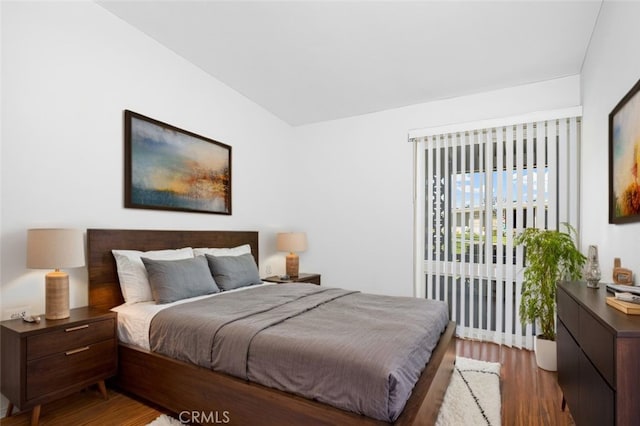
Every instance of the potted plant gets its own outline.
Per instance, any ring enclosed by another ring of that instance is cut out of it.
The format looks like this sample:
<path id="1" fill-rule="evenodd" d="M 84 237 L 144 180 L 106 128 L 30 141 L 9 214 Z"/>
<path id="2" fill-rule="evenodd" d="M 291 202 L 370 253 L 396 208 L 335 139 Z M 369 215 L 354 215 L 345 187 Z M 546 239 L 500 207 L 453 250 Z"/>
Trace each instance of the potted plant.
<path id="1" fill-rule="evenodd" d="M 516 237 L 515 244 L 525 246 L 525 266 L 520 308 L 520 319 L 523 324 L 537 322 L 540 332 L 536 337 L 535 353 L 538 366 L 546 370 L 556 371 L 555 313 L 556 301 L 556 286 L 558 281 L 568 279 L 579 279 L 586 258 L 577 248 L 574 241 L 575 229 L 568 224 L 564 223 L 568 232 L 532 228 L 528 228 Z"/>

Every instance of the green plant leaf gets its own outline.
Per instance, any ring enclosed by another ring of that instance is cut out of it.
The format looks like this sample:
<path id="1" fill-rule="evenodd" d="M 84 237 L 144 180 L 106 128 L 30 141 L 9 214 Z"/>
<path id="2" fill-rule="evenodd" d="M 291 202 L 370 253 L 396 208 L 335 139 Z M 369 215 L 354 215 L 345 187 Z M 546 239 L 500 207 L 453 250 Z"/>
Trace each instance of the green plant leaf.
<path id="1" fill-rule="evenodd" d="M 537 320 L 541 330 L 541 337 L 550 340 L 555 340 L 555 321 L 556 287 L 558 281 L 570 279 L 579 279 L 586 257 L 579 251 L 574 242 L 575 229 L 568 224 L 562 223 L 567 227 L 567 232 L 534 228 L 527 228 L 517 236 L 514 243 L 525 247 L 525 266 L 520 308 L 520 319 L 523 324 L 533 323 Z"/>

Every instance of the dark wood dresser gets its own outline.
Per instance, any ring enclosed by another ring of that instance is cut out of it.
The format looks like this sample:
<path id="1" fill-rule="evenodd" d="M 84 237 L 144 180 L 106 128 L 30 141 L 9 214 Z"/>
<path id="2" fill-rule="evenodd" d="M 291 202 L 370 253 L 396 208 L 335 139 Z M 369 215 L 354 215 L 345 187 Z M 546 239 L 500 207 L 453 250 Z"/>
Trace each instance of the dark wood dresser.
<path id="1" fill-rule="evenodd" d="M 640 316 L 628 315 L 607 305 L 604 297 L 613 295 L 607 292 L 605 284 L 601 283 L 599 289 L 588 288 L 584 282 L 565 282 L 559 284 L 557 295 L 557 345 L 558 379 L 565 400 L 577 425 L 625 425 L 640 424 Z"/>

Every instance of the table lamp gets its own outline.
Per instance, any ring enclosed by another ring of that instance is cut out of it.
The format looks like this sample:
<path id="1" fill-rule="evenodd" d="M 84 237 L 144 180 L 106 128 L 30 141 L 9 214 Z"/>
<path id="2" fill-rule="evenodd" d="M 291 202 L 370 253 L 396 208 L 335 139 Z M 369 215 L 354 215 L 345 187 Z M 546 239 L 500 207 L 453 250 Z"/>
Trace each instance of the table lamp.
<path id="1" fill-rule="evenodd" d="M 286 258 L 286 275 L 291 278 L 298 277 L 299 271 L 299 258 L 296 252 L 306 251 L 307 243 L 306 233 L 300 232 L 288 232 L 286 233 L 277 233 L 277 250 L 289 252 Z M 287 279 L 287 276 L 282 278 Z"/>
<path id="2" fill-rule="evenodd" d="M 59 269 L 81 267 L 85 264 L 83 231 L 74 229 L 29 229 L 27 236 L 27 268 L 40 269 L 56 269 L 45 276 L 46 293 L 45 312 L 45 318 L 51 320 L 69 318 L 69 275 Z"/>

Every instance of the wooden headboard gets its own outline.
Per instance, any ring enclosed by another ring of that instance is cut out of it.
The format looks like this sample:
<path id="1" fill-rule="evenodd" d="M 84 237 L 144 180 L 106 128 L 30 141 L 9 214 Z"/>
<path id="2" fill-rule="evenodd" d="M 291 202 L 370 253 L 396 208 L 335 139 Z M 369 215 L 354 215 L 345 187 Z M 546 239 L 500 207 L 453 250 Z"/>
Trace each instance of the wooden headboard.
<path id="1" fill-rule="evenodd" d="M 146 230 L 96 229 L 87 229 L 89 291 L 89 306 L 104 309 L 109 309 L 124 303 L 120 288 L 115 260 L 111 252 L 114 249 L 147 251 L 151 250 L 174 249 L 186 247 L 204 247 L 217 248 L 234 247 L 245 244 L 249 244 L 254 257 L 258 263 L 258 232 L 252 231 L 202 231 Z"/>

